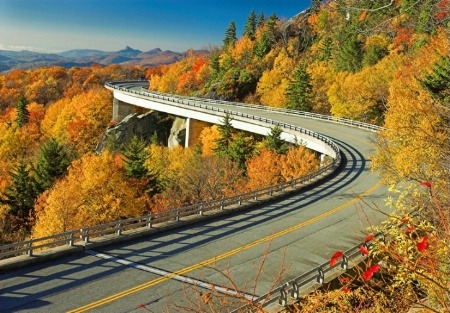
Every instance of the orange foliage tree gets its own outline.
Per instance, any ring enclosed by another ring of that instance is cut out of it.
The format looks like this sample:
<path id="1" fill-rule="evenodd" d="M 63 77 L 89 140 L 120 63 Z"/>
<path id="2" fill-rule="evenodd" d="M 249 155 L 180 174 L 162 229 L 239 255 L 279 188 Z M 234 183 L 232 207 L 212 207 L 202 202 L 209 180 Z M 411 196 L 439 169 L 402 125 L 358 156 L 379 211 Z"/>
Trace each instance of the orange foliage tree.
<path id="1" fill-rule="evenodd" d="M 281 174 L 287 182 L 288 181 L 293 179 L 312 172 L 319 169 L 320 163 L 315 153 L 304 146 L 300 146 L 296 147 L 291 147 L 286 154 L 280 156 L 280 162 Z"/>
<path id="2" fill-rule="evenodd" d="M 247 161 L 247 187 L 251 190 L 258 189 L 270 186 L 278 183 L 282 181 L 282 177 L 279 162 L 279 155 L 272 151 L 267 149 L 262 149 L 259 154 Z"/>
<path id="3" fill-rule="evenodd" d="M 89 91 L 75 96 L 71 99 L 65 98 L 55 103 L 48 109 L 45 117 L 42 123 L 42 127 L 44 134 L 47 138 L 53 137 L 62 142 L 70 143 L 78 153 L 82 154 L 94 149 L 99 137 L 110 119 L 111 114 L 110 109 L 112 101 L 110 92 L 105 89 L 98 89 Z"/>

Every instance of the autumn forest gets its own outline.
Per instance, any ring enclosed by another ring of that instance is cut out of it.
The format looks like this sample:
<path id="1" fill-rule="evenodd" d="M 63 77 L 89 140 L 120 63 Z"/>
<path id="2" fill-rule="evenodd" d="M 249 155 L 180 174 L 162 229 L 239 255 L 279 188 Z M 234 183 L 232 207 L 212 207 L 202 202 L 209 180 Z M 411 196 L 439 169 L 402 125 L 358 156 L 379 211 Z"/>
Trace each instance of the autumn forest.
<path id="1" fill-rule="evenodd" d="M 281 130 L 275 126 L 265 138 L 234 130 L 232 118 L 225 117 L 222 124 L 204 128 L 195 147 L 170 149 L 157 136 L 148 142 L 137 136 L 117 148 L 112 145 L 99 153 L 96 147 L 105 130 L 112 125 L 112 93 L 103 86 L 107 80 L 149 79 L 151 90 L 168 93 L 234 101 L 326 114 L 379 125 L 385 127 L 374 140 L 375 152 L 371 157 L 373 169 L 379 172 L 398 200 L 389 202 L 396 209 L 377 230 L 387 232 L 393 240 L 386 243 L 375 243 L 374 256 L 389 266 L 375 269 L 364 278 L 342 282 L 344 289 L 331 292 L 318 292 L 305 299 L 296 309 L 317 312 L 403 312 L 417 302 L 430 312 L 445 312 L 448 308 L 450 223 L 449 188 L 449 128 L 450 76 L 449 47 L 450 5 L 449 0 L 312 1 L 312 7 L 289 20 L 251 11 L 242 34 L 237 34 L 235 22 L 231 21 L 224 33 L 223 47 L 210 47 L 208 54 L 189 53 L 179 62 L 149 68 L 137 66 L 95 65 L 88 68 L 43 67 L 0 74 L 0 245 L 168 209 L 235 194 L 240 191 L 257 189 L 304 175 L 319 168 L 319 156 L 300 143 L 288 144 L 279 139 Z M 380 270 L 383 277 L 374 282 L 371 275 Z M 166 115 L 165 120 L 173 121 L 174 117 Z"/>

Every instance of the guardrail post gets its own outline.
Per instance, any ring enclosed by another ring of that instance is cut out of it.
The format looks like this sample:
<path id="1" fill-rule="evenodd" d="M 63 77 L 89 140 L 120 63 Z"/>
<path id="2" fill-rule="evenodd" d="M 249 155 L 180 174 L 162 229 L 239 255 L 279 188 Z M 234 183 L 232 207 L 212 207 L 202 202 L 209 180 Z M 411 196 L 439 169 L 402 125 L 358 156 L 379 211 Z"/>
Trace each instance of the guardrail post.
<path id="1" fill-rule="evenodd" d="M 242 203 L 241 196 L 239 196 L 238 200 L 238 204 L 241 205 Z"/>
<path id="2" fill-rule="evenodd" d="M 257 200 L 257 193 L 255 190 L 254 195 L 254 200 Z"/>
<path id="3" fill-rule="evenodd" d="M 28 250 L 27 253 L 28 256 L 32 256 L 32 244 L 30 241 L 27 245 Z"/>
<path id="4" fill-rule="evenodd" d="M 317 280 L 316 278 L 317 283 L 323 284 L 324 282 L 324 272 L 322 268 L 323 267 L 319 267 L 318 269 L 318 273 Z"/>
<path id="5" fill-rule="evenodd" d="M 203 215 L 203 207 L 201 204 L 198 208 L 199 212 L 198 213 L 199 215 Z"/>
<path id="6" fill-rule="evenodd" d="M 290 296 L 294 299 L 297 300 L 299 299 L 299 287 L 296 281 L 292 281 L 292 288 Z"/>
<path id="7" fill-rule="evenodd" d="M 179 221 L 179 210 L 177 209 L 174 214 L 174 221 Z"/>
<path id="8" fill-rule="evenodd" d="M 73 238 L 73 233 L 71 233 L 68 238 L 68 243 L 66 243 L 70 246 L 73 246 L 74 241 Z"/>
<path id="9" fill-rule="evenodd" d="M 122 224 L 120 221 L 117 225 L 117 227 L 116 234 L 120 236 L 122 233 Z"/>
<path id="10" fill-rule="evenodd" d="M 220 210 L 223 210 L 224 208 L 223 202 L 224 204 L 223 197 L 220 202 Z"/>
<path id="11" fill-rule="evenodd" d="M 147 225 L 146 223 L 147 228 L 152 228 L 152 216 L 149 216 L 147 220 Z"/>
<path id="12" fill-rule="evenodd" d="M 342 256 L 341 268 L 344 270 L 347 270 L 348 268 L 348 258 L 344 253 Z"/>
<path id="13" fill-rule="evenodd" d="M 269 189 L 269 196 L 272 196 L 273 192 L 273 190 L 271 186 Z"/>
<path id="14" fill-rule="evenodd" d="M 282 286 L 284 287 L 281 287 L 280 291 L 279 304 L 282 306 L 286 306 L 287 304 L 287 293 L 286 286 Z"/>
<path id="15" fill-rule="evenodd" d="M 86 243 L 90 242 L 89 241 L 89 235 L 88 230 L 82 229 L 80 230 L 81 234 L 81 239 Z"/>

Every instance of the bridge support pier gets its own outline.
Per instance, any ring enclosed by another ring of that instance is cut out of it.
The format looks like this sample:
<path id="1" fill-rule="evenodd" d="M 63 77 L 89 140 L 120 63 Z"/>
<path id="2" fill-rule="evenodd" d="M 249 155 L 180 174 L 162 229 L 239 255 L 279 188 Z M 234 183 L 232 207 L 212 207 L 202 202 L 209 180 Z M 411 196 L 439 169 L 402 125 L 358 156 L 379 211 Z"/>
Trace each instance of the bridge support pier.
<path id="1" fill-rule="evenodd" d="M 325 154 L 321 154 L 320 157 L 320 167 L 323 167 L 324 165 L 326 155 Z"/>
<path id="2" fill-rule="evenodd" d="M 205 122 L 193 119 L 194 118 L 187 118 L 186 123 L 186 132 L 185 143 L 185 147 L 190 147 L 194 146 L 197 142 L 200 135 L 203 129 L 212 125 L 212 124 Z"/>
<path id="3" fill-rule="evenodd" d="M 117 122 L 115 123 L 120 122 L 123 118 L 132 113 L 132 105 L 121 101 L 115 98 L 113 100 L 113 108 L 112 121 Z"/>

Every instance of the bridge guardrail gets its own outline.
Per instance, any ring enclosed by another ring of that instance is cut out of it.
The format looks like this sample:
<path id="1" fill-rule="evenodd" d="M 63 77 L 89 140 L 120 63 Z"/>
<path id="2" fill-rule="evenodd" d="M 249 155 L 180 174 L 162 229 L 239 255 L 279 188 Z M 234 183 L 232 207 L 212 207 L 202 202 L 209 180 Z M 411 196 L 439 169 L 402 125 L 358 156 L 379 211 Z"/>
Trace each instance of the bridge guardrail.
<path id="1" fill-rule="evenodd" d="M 208 103 L 218 104 L 237 107 L 242 107 L 288 114 L 301 116 L 303 117 L 320 120 L 332 122 L 368 130 L 377 132 L 384 129 L 383 127 L 369 123 L 361 122 L 349 119 L 314 113 L 289 109 L 279 108 L 261 105 L 255 105 L 235 102 L 195 97 L 191 97 L 175 95 L 148 90 L 141 86 L 141 91 L 147 94 L 152 94 L 169 97 L 194 101 Z M 125 88 L 115 86 L 107 81 L 105 85 L 111 88 L 129 92 L 131 91 Z M 114 82 L 117 83 L 130 83 L 130 81 L 124 81 L 122 82 Z M 140 92 L 132 90 L 132 92 L 139 94 Z"/>
<path id="2" fill-rule="evenodd" d="M 366 257 L 361 252 L 360 247 L 364 245 L 369 251 L 375 240 L 386 242 L 385 235 L 381 233 L 374 235 L 371 239 L 361 243 L 343 252 L 342 256 L 342 260 L 334 265 L 331 265 L 329 260 L 304 273 L 288 281 L 282 285 L 275 288 L 269 292 L 253 300 L 253 303 L 257 306 L 265 308 L 276 304 L 283 308 L 288 305 L 290 301 L 296 301 L 301 299 L 300 289 L 303 287 L 314 285 L 316 284 L 320 286 L 325 283 L 326 274 L 334 269 L 338 268 L 345 272 L 349 267 L 349 263 L 351 260 L 354 264 L 359 263 Z M 253 309 L 252 304 L 246 304 L 230 312 L 231 313 L 244 313 L 259 312 L 251 310 Z"/>
<path id="3" fill-rule="evenodd" d="M 115 234 L 119 236 L 125 231 L 142 227 L 147 228 L 151 228 L 156 224 L 171 221 L 177 222 L 184 217 L 195 215 L 202 215 L 206 212 L 213 210 L 223 210 L 227 207 L 234 205 L 241 205 L 251 201 L 255 201 L 264 196 L 269 196 L 286 191 L 286 189 L 300 187 L 328 172 L 333 172 L 334 168 L 340 165 L 332 162 L 326 166 L 321 168 L 317 171 L 300 177 L 287 182 L 283 182 L 275 185 L 260 189 L 251 191 L 233 196 L 216 199 L 180 208 L 175 209 L 107 223 L 61 233 L 46 237 L 33 239 L 8 245 L 0 246 L 0 259 L 13 255 L 28 254 L 26 255 L 31 256 L 35 250 L 62 245 L 68 245 L 72 246 L 77 242 L 81 242 L 88 243 L 91 238 L 98 237 L 104 235 Z"/>

